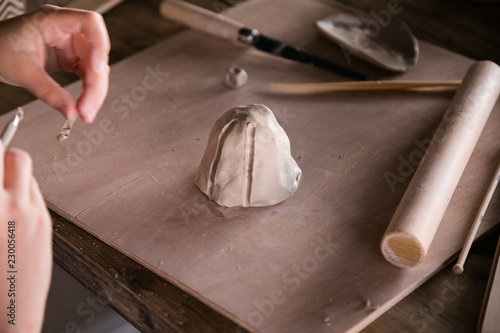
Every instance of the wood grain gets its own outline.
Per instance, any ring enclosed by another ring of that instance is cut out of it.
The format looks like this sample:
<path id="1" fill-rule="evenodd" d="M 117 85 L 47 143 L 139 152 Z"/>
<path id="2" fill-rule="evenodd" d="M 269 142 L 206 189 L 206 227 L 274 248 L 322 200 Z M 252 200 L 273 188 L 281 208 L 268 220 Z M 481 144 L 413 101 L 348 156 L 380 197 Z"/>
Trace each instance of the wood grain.
<path id="1" fill-rule="evenodd" d="M 386 266 L 378 253 L 377 244 L 401 195 L 405 182 L 395 184 L 393 193 L 382 176 L 385 171 L 398 172 L 400 154 L 403 160 L 419 147 L 413 140 L 428 138 L 452 97 L 446 93 L 417 95 L 423 100 L 415 101 L 415 94 L 360 94 L 306 99 L 252 94 L 259 84 L 249 85 L 251 91 L 228 91 L 217 85 L 225 64 L 215 64 L 214 68 L 183 66 L 176 68 L 178 59 L 200 59 L 200 50 L 204 50 L 203 61 L 211 64 L 227 57 L 253 69 L 251 79 L 274 80 L 286 70 L 298 80 L 334 80 L 332 76 L 279 61 L 240 49 L 229 48 L 223 43 L 203 42 L 197 34 L 189 32 L 112 68 L 113 81 L 119 91 L 113 92 L 95 127 L 81 127 L 71 146 L 57 146 L 53 141 L 61 124 L 54 112 L 32 103 L 31 123 L 37 124 L 37 144 L 27 131 L 22 137 L 27 141 L 18 143 L 36 156 L 36 171 L 49 202 L 63 202 L 58 211 L 119 249 L 127 245 L 129 254 L 141 262 L 154 250 L 157 260 L 149 258 L 147 266 L 189 292 L 204 293 L 207 303 L 208 293 L 238 303 L 230 311 L 239 311 L 241 321 L 273 299 L 280 302 L 279 291 L 300 282 L 293 301 L 277 305 L 261 326 L 262 330 L 285 330 L 292 326 L 299 330 L 304 325 L 322 330 L 342 331 L 361 318 L 371 320 L 419 285 L 461 245 L 452 239 L 466 234 L 467 217 L 478 203 L 473 200 L 476 183 L 485 188 L 481 180 L 488 167 L 490 140 L 494 142 L 496 132 L 490 128 L 479 149 L 455 200 L 454 207 L 438 235 L 438 241 L 451 245 L 444 253 L 433 249 L 433 265 L 406 275 Z M 201 155 L 204 148 L 202 143 L 221 108 L 221 101 L 229 106 L 256 98 L 270 104 L 293 141 L 292 147 L 311 177 L 293 198 L 282 205 L 249 214 L 245 211 L 223 209 L 210 204 L 190 185 L 192 173 L 199 159 L 185 155 Z M 153 69 L 157 62 L 166 65 L 174 83 L 152 93 L 139 105 L 129 108 L 129 115 L 124 119 L 125 112 L 112 112 L 111 103 L 142 83 L 149 64 Z M 460 79 L 471 61 L 426 45 L 426 54 L 414 78 Z M 82 130 L 110 130 L 88 157 L 71 160 L 71 171 L 61 184 L 53 168 L 54 157 L 60 162 L 79 150 L 84 153 L 86 137 Z M 318 243 L 323 235 L 331 236 L 336 255 L 327 258 L 311 273 L 301 270 L 304 263 L 309 269 Z M 124 140 L 130 140 L 131 129 L 147 128 L 150 132 L 140 132 L 132 139 L 138 146 L 109 158 L 109 152 L 116 151 Z M 203 86 L 193 86 L 185 75 L 194 69 L 206 80 Z M 398 297 L 384 302 L 388 288 L 404 290 Z M 379 264 L 374 273 L 364 269 L 367 262 Z M 322 138 L 330 143 L 322 147 L 309 147 Z M 341 233 L 335 221 L 342 221 L 348 230 Z M 345 253 L 358 253 L 356 260 L 345 259 Z M 429 67 L 436 59 L 442 59 L 439 68 Z M 281 280 L 284 273 L 294 282 L 287 284 Z M 205 120 L 195 128 L 190 123 L 200 118 Z M 241 287 L 247 296 L 234 297 Z M 372 123 L 358 123 L 365 115 Z M 321 121 L 306 126 L 309 118 Z M 367 101 L 371 103 L 369 111 L 361 105 Z M 112 200 L 120 206 L 113 208 L 107 205 Z M 162 170 L 153 164 L 159 159 L 162 163 Z M 183 140 L 193 140 L 194 144 L 182 145 Z M 94 203 L 79 201 L 83 195 Z M 147 164 L 132 167 L 130 161 Z M 323 157 L 319 161 L 312 159 L 317 153 Z M 394 110 L 402 110 L 394 120 Z M 181 116 L 192 115 L 191 122 Z M 144 169 L 153 173 L 142 176 Z M 99 186 L 90 185 L 98 178 Z M 327 189 L 322 194 L 314 189 Z M 180 275 L 188 279 L 180 283 Z M 300 322 L 289 323 L 291 317 Z M 170 260 L 162 260 L 167 253 Z"/>
<path id="2" fill-rule="evenodd" d="M 56 214 L 52 213 L 54 229 L 53 239 L 54 245 L 53 251 L 55 262 L 73 275 L 86 287 L 123 317 L 134 324 L 141 332 L 232 332 L 243 333 L 248 331 L 225 317 L 152 272 L 115 249 L 107 245 Z"/>

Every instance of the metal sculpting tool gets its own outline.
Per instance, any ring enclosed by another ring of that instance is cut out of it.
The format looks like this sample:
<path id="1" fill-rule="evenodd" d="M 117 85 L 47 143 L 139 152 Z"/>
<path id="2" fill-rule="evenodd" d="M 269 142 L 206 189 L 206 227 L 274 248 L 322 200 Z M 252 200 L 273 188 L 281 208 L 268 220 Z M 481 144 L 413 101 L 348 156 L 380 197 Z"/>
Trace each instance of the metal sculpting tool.
<path id="1" fill-rule="evenodd" d="M 358 80 L 367 80 L 366 76 L 362 74 L 346 68 L 332 62 L 313 55 L 304 50 L 266 36 L 262 34 L 257 30 L 245 26 L 241 23 L 224 16 L 191 4 L 178 0 L 166 0 L 161 5 L 161 14 L 165 17 L 198 30 L 227 40 L 238 41 L 242 43 L 256 48 L 262 51 L 284 58 L 302 63 L 308 64 L 334 72 L 338 74 Z"/>
<path id="2" fill-rule="evenodd" d="M 24 112 L 22 108 L 20 107 L 19 106 L 14 116 L 10 122 L 5 126 L 1 135 L 1 139 L 4 145 L 4 147 L 7 147 L 10 143 L 13 137 L 17 130 L 18 126 L 20 122 L 23 118 L 24 116 Z"/>

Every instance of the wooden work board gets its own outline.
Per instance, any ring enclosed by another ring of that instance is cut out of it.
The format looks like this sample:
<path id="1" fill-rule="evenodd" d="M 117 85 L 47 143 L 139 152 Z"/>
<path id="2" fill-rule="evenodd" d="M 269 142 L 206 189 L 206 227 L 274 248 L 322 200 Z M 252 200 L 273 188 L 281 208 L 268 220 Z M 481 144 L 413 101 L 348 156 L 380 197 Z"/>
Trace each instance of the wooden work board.
<path id="1" fill-rule="evenodd" d="M 111 67 L 109 96 L 93 125 L 76 124 L 68 140 L 59 142 L 55 140 L 63 122 L 62 117 L 38 100 L 24 107 L 26 115 L 12 145 L 26 150 L 33 156 L 35 173 L 49 208 L 78 225 L 250 330 L 266 332 L 332 332 L 359 331 L 415 289 L 436 272 L 460 249 L 497 164 L 500 150 L 500 108 L 497 104 L 469 162 L 424 263 L 414 269 L 403 270 L 385 262 L 379 250 L 380 240 L 402 196 L 417 163 L 453 96 L 453 91 L 369 92 L 310 95 L 289 95 L 270 92 L 270 82 L 313 82 L 346 80 L 338 75 L 263 54 L 257 51 L 187 30 Z M 282 203 L 266 208 L 224 208 L 208 200 L 194 185 L 194 177 L 203 154 L 211 127 L 220 115 L 233 106 L 260 102 L 271 108 L 290 138 L 293 155 L 304 173 L 297 193 Z M 251 0 L 228 10 L 227 15 L 276 38 L 307 48 L 325 56 L 328 49 L 337 54 L 343 53 L 316 32 L 313 22 L 339 10 L 323 0 Z M 473 61 L 421 41 L 419 64 L 410 72 L 396 78 L 429 80 L 461 79 Z M 224 70 L 235 63 L 249 73 L 249 84 L 233 91 L 223 85 Z M 480 230 L 482 235 L 497 222 L 500 211 L 500 199 L 496 195 Z M 81 90 L 80 82 L 67 87 L 76 97 Z M 0 118 L 2 125 L 11 117 L 10 113 Z M 358 60 L 352 59 L 351 65 L 356 68 Z"/>

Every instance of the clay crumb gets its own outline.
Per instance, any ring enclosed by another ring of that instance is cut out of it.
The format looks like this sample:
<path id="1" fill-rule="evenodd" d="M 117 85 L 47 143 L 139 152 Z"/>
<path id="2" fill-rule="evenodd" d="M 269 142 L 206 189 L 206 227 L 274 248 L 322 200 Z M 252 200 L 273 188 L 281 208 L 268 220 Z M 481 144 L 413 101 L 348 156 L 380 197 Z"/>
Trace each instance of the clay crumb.
<path id="1" fill-rule="evenodd" d="M 23 119 L 24 117 L 24 110 L 20 107 L 18 107 L 16 111 L 16 115 L 18 116 L 19 120 L 19 121 Z"/>
<path id="2" fill-rule="evenodd" d="M 226 69 L 224 79 L 224 83 L 225 83 L 227 87 L 234 89 L 239 88 L 245 85 L 248 81 L 248 75 L 246 71 L 242 68 L 234 65 Z"/>
<path id="3" fill-rule="evenodd" d="M 56 139 L 60 142 L 65 140 L 69 137 L 70 133 L 72 127 L 74 122 L 67 120 L 65 120 L 60 132 Z"/>

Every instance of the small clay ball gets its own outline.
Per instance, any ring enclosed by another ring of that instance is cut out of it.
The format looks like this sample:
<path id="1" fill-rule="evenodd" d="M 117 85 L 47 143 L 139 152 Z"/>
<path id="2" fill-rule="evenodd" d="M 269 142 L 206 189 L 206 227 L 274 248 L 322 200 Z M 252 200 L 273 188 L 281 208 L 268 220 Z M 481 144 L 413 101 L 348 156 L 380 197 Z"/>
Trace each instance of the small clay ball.
<path id="1" fill-rule="evenodd" d="M 242 68 L 234 65 L 226 69 L 225 76 L 225 84 L 230 88 L 236 89 L 246 84 L 248 80 L 248 75 L 246 71 Z"/>

